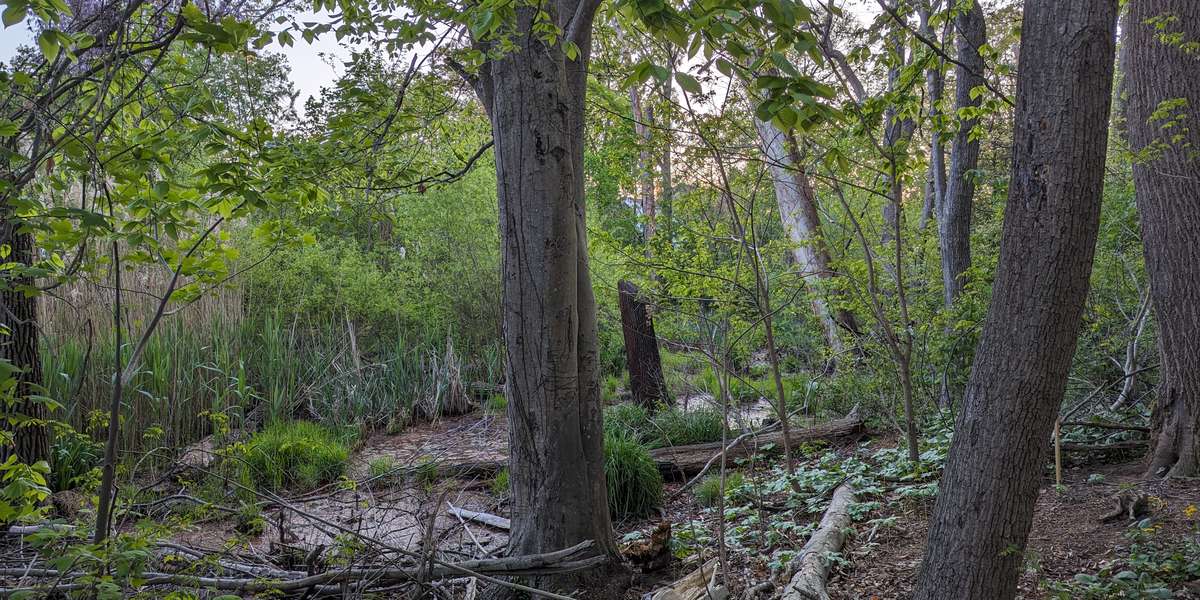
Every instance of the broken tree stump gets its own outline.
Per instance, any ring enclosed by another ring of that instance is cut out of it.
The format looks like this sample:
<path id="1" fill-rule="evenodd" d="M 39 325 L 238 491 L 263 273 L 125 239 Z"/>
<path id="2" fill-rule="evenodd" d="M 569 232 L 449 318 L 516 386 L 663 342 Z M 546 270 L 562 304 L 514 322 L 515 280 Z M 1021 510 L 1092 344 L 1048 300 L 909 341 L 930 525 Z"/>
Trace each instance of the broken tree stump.
<path id="1" fill-rule="evenodd" d="M 658 343 L 648 305 L 640 296 L 638 288 L 629 281 L 621 280 L 618 284 L 619 302 L 632 398 L 634 402 L 653 411 L 659 403 L 667 401 L 668 397 L 662 369 Z"/>

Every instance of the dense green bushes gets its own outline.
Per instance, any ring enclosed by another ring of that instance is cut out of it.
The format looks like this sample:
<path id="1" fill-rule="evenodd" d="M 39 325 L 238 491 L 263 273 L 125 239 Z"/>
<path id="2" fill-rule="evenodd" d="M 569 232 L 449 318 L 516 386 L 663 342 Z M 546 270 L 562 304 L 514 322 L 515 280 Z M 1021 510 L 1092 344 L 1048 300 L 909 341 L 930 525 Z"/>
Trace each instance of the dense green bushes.
<path id="1" fill-rule="evenodd" d="M 690 410 L 686 411 L 673 407 L 663 407 L 652 415 L 644 407 L 630 403 L 621 403 L 607 407 L 604 414 L 606 434 L 633 439 L 651 448 L 702 443 L 720 440 L 724 429 L 724 419 L 718 411 L 707 409 Z"/>

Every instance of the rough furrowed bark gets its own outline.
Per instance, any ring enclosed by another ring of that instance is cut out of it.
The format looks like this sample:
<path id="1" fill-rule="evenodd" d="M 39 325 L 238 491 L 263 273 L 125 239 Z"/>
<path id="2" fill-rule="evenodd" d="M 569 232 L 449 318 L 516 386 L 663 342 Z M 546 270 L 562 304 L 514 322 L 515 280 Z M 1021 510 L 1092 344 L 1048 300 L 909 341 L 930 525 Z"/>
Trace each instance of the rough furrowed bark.
<path id="1" fill-rule="evenodd" d="M 1178 35 L 1184 44 L 1200 41 L 1200 3 L 1190 0 L 1135 0 L 1129 3 L 1127 37 L 1123 43 L 1127 123 L 1131 148 L 1135 154 L 1133 173 L 1153 309 L 1159 331 L 1161 378 L 1151 420 L 1153 445 L 1147 475 L 1152 476 L 1197 476 L 1200 472 L 1200 335 L 1200 253 L 1200 123 L 1200 59 L 1172 37 Z"/>
<path id="2" fill-rule="evenodd" d="M 1005 600 L 1015 595 L 1050 434 L 1059 411 L 1077 339 L 1095 249 L 1107 142 L 1117 6 L 1117 0 L 1027 0 L 1021 40 L 1011 179 L 994 290 L 943 476 L 914 597 L 919 600 Z"/>
<path id="3" fill-rule="evenodd" d="M 639 289 L 633 284 L 622 279 L 618 284 L 619 306 L 630 381 L 630 390 L 634 402 L 654 412 L 658 405 L 668 399 L 656 334 L 648 303 L 640 297 Z"/>
<path id="4" fill-rule="evenodd" d="M 826 588 L 832 564 L 828 556 L 840 552 L 848 536 L 847 532 L 851 524 L 849 509 L 855 502 L 854 490 L 847 482 L 836 487 L 829 507 L 823 516 L 818 528 L 804 545 L 798 556 L 791 564 L 794 574 L 782 591 L 781 600 L 828 600 L 830 597 Z"/>
<path id="5" fill-rule="evenodd" d="M 34 283 L 27 278 L 13 278 L 10 271 L 5 271 L 0 286 L 0 324 L 8 331 L 0 335 L 0 356 L 18 370 L 14 375 L 17 384 L 14 396 L 16 402 L 12 407 L 0 406 L 0 412 L 12 412 L 30 420 L 14 429 L 15 449 L 0 445 L 0 459 L 6 458 L 9 451 L 14 452 L 19 461 L 29 464 L 50 458 L 48 430 L 44 423 L 48 415 L 45 404 L 29 398 L 42 392 L 43 377 L 39 346 L 37 303 L 36 296 L 26 294 L 27 288 Z M 34 241 L 31 233 L 19 231 L 20 224 L 7 209 L 0 209 L 0 244 L 10 248 L 10 255 L 3 260 L 27 266 L 34 262 Z M 3 428 L 10 428 L 6 419 Z"/>

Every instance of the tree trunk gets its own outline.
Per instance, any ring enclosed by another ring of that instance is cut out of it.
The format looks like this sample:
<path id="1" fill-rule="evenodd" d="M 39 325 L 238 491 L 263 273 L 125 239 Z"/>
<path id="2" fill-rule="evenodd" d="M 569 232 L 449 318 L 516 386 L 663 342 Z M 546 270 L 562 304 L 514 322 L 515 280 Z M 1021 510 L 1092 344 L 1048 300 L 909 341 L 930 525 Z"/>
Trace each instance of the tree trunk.
<path id="1" fill-rule="evenodd" d="M 1200 470 L 1200 341 L 1200 217 L 1200 126 L 1194 122 L 1200 113 L 1200 62 L 1180 44 L 1200 40 L 1200 4 L 1193 0 L 1136 0 L 1129 2 L 1128 36 L 1125 40 L 1127 119 L 1131 148 L 1135 153 L 1133 172 L 1153 308 L 1159 330 L 1161 378 L 1151 420 L 1153 447 L 1148 473 L 1152 476 L 1197 476 Z M 1178 33 L 1182 40 L 1171 40 Z"/>
<path id="2" fill-rule="evenodd" d="M 821 282 L 831 280 L 835 274 L 829 265 L 831 260 L 829 251 L 822 233 L 815 193 L 799 156 L 795 141 L 791 134 L 780 130 L 771 123 L 755 119 L 755 126 L 770 168 L 779 212 L 783 226 L 793 244 L 792 256 L 810 290 L 810 297 L 814 312 L 821 324 L 830 347 L 835 356 L 844 352 L 839 326 L 849 331 L 857 331 L 858 325 L 854 315 L 844 308 L 834 308 L 830 306 Z"/>
<path id="3" fill-rule="evenodd" d="M 5 420 L 3 429 L 13 428 L 15 448 L 0 446 L 0 458 L 6 458 L 11 450 L 21 462 L 29 464 L 50 458 L 48 429 L 44 422 L 48 417 L 46 404 L 30 399 L 33 395 L 42 394 L 43 377 L 40 353 L 36 294 L 30 294 L 35 283 L 31 278 L 20 276 L 14 277 L 12 270 L 0 274 L 0 324 L 8 331 L 0 332 L 0 356 L 18 370 L 12 375 L 16 378 L 15 403 L 12 407 L 0 405 L 0 412 L 10 412 L 32 421 L 14 427 Z M 20 231 L 21 222 L 6 208 L 0 216 L 0 245 L 9 247 L 9 254 L 0 261 L 16 263 L 18 269 L 31 265 L 35 258 L 34 240 L 31 233 Z"/>
<path id="4" fill-rule="evenodd" d="M 946 167 L 945 157 L 940 128 L 936 125 L 941 115 L 939 105 L 943 97 L 945 85 L 942 60 L 937 60 L 932 67 L 926 69 L 926 84 L 929 106 L 929 117 L 931 124 L 929 171 L 926 184 L 925 198 L 917 229 L 924 231 L 934 211 L 939 209 L 945 194 Z M 941 0 L 935 0 L 931 2 L 923 2 L 918 8 L 921 32 L 927 39 L 936 40 L 930 22 L 931 13 L 935 12 L 940 8 Z"/>
<path id="5" fill-rule="evenodd" d="M 643 238 L 646 244 L 647 256 L 650 252 L 649 246 L 655 234 L 657 211 L 654 182 L 654 165 L 651 151 L 653 112 L 649 107 L 644 107 L 637 86 L 631 86 L 629 91 L 635 132 L 639 143 L 638 166 L 638 201 L 644 220 Z"/>
<path id="6" fill-rule="evenodd" d="M 1019 63 L 1011 180 L 994 291 L 943 476 L 914 599 L 1003 600 L 1014 597 L 1051 431 L 1060 407 L 1080 325 L 1097 236 L 1111 94 L 1117 0 L 1027 0 Z"/>
<path id="7" fill-rule="evenodd" d="M 941 255 L 945 309 L 950 310 L 964 291 L 967 273 L 972 263 L 970 244 L 972 209 L 975 184 L 973 171 L 977 168 L 980 151 L 979 140 L 971 140 L 971 132 L 979 119 L 969 118 L 961 121 L 952 142 L 950 170 L 943 202 L 938 207 L 939 244 Z M 985 17 L 980 2 L 976 0 L 956 17 L 955 22 L 957 56 L 955 98 L 955 110 L 978 107 L 982 101 L 978 98 L 972 99 L 971 90 L 984 85 L 984 61 L 978 49 L 986 43 Z M 950 373 L 943 371 L 938 403 L 942 409 L 951 408 L 959 390 L 953 390 Z M 953 360 L 947 366 L 947 370 L 963 367 L 961 360 Z M 953 335 L 952 328 L 947 330 L 947 335 Z"/>
<path id="8" fill-rule="evenodd" d="M 567 59 L 560 43 L 548 44 L 540 33 L 525 33 L 511 37 L 518 47 L 484 64 L 478 76 L 469 77 L 491 120 L 494 135 L 502 251 L 503 325 L 506 348 L 512 520 L 509 554 L 520 555 L 554 550 L 592 539 L 598 552 L 617 558 L 608 508 L 599 385 L 596 309 L 588 267 L 583 170 L 584 103 L 592 21 L 598 2 L 564 0 L 540 6 L 566 33 L 561 39 L 578 45 L 576 60 Z M 538 8 L 522 6 L 515 9 L 515 31 L 533 32 Z M 587 574 L 533 582 L 540 587 L 571 587 Z"/>
<path id="9" fill-rule="evenodd" d="M 654 411 L 660 403 L 669 399 L 663 374 L 657 338 L 654 330 L 653 319 L 646 303 L 640 298 L 638 288 L 627 280 L 618 281 L 619 303 L 632 397 L 634 402 Z"/>

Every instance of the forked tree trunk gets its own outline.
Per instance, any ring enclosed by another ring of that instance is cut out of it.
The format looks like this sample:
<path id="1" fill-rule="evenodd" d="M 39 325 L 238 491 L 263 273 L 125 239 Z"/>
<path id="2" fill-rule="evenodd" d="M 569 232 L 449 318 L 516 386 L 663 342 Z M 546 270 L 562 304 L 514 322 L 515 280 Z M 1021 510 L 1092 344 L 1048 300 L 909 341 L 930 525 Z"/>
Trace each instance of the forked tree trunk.
<path id="1" fill-rule="evenodd" d="M 1096 243 L 1111 97 L 1117 0 L 1026 0 L 1020 51 L 1011 179 L 994 290 L 942 480 L 914 598 L 921 600 L 1005 600 L 1014 597 L 1045 461 L 1047 442 L 1061 402 L 1077 339 Z"/>
<path id="2" fill-rule="evenodd" d="M 654 412 L 658 405 L 668 399 L 656 334 L 648 305 L 640 296 L 638 288 L 630 282 L 622 280 L 618 282 L 619 303 L 632 398 L 634 402 Z"/>
<path id="3" fill-rule="evenodd" d="M 1200 316 L 1200 184 L 1200 75 L 1200 59 L 1181 45 L 1200 41 L 1200 3 L 1195 0 L 1134 0 L 1129 3 L 1128 32 L 1124 45 L 1127 120 L 1131 147 L 1135 154 L 1133 173 L 1153 309 L 1159 331 L 1161 378 L 1152 418 L 1153 449 L 1148 471 L 1151 476 L 1195 476 L 1200 474 Z"/>
<path id="4" fill-rule="evenodd" d="M 29 464 L 50 458 L 48 427 L 43 423 L 48 416 L 45 404 L 29 398 L 42 393 L 43 376 L 40 354 L 36 295 L 31 294 L 34 281 L 25 277 L 12 277 L 12 271 L 4 271 L 0 277 L 0 324 L 6 331 L 0 332 L 0 356 L 18 370 L 12 375 L 16 378 L 15 402 L 11 407 L 0 404 L 0 412 L 10 412 L 32 420 L 19 425 L 13 431 L 15 447 L 0 446 L 0 458 L 7 458 L 9 452 L 14 452 L 19 461 Z M 28 267 L 34 262 L 34 241 L 31 233 L 19 231 L 20 221 L 12 217 L 11 212 L 4 210 L 0 215 L 0 246 L 7 247 L 10 253 L 0 260 Z M 5 418 L 3 428 L 11 427 Z"/>
<path id="5" fill-rule="evenodd" d="M 804 167 L 799 158 L 795 140 L 790 133 L 782 131 L 771 123 L 755 119 L 755 126 L 768 162 L 782 224 L 794 247 L 792 256 L 810 290 L 809 294 L 814 312 L 822 326 L 827 341 L 834 355 L 840 355 L 845 349 L 839 328 L 852 332 L 859 330 L 857 321 L 849 309 L 832 307 L 821 284 L 830 280 L 836 275 L 830 266 L 830 254 L 822 233 L 815 193 Z"/>
<path id="6" fill-rule="evenodd" d="M 583 170 L 584 102 L 592 23 L 598 0 L 560 0 L 538 5 L 565 32 L 554 45 L 533 30 L 538 7 L 517 6 L 512 27 L 521 34 L 510 38 L 518 47 L 484 63 L 477 75 L 466 74 L 490 118 L 494 137 L 502 252 L 503 324 L 507 371 L 512 529 L 508 551 L 512 556 L 556 550 L 592 539 L 598 552 L 617 558 L 607 500 L 599 381 L 596 309 L 588 267 Z M 594 572 L 534 581 L 536 585 L 557 588 L 574 587 Z M 561 44 L 570 41 L 580 50 L 575 60 L 567 59 Z"/>
<path id="7" fill-rule="evenodd" d="M 963 293 L 971 260 L 970 242 L 972 205 L 975 188 L 973 171 L 977 168 L 980 151 L 979 140 L 971 140 L 970 133 L 979 119 L 967 118 L 961 122 L 952 142 L 950 169 L 944 198 L 938 209 L 939 244 L 941 253 L 945 309 L 950 310 Z M 985 17 L 979 0 L 974 0 L 967 9 L 959 13 L 955 20 L 957 58 L 958 64 L 955 70 L 955 110 L 974 108 L 980 106 L 981 98 L 972 98 L 971 91 L 984 84 L 984 63 L 978 49 L 986 42 Z M 943 373 L 939 401 L 941 408 L 950 408 L 958 392 L 952 389 L 950 373 Z M 963 367 L 962 362 L 954 359 L 948 369 Z"/>

